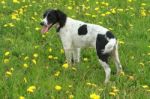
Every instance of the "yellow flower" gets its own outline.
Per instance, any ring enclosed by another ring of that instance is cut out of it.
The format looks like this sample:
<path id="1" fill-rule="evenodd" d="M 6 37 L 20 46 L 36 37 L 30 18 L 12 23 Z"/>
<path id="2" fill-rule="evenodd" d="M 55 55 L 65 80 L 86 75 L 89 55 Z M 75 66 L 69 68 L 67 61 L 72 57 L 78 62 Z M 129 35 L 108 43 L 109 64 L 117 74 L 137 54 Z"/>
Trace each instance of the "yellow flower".
<path id="1" fill-rule="evenodd" d="M 116 93 L 114 92 L 109 92 L 109 95 L 114 96 L 116 96 Z"/>
<path id="2" fill-rule="evenodd" d="M 144 66 L 144 63 L 142 62 L 138 63 L 142 66 Z"/>
<path id="3" fill-rule="evenodd" d="M 107 15 L 103 13 L 100 15 L 103 16 L 103 17 Z"/>
<path id="4" fill-rule="evenodd" d="M 132 2 L 132 0 L 128 0 L 128 2 Z"/>
<path id="5" fill-rule="evenodd" d="M 99 7 L 95 8 L 95 11 L 98 11 L 99 9 Z"/>
<path id="6" fill-rule="evenodd" d="M 57 77 L 60 75 L 60 71 L 58 71 L 53 75 Z"/>
<path id="7" fill-rule="evenodd" d="M 13 66 L 10 70 L 13 71 L 14 71 L 14 70 Z"/>
<path id="8" fill-rule="evenodd" d="M 66 63 L 65 64 L 64 63 L 62 67 L 66 69 L 70 66 Z"/>
<path id="9" fill-rule="evenodd" d="M 35 59 L 32 59 L 32 61 L 35 65 L 37 63 Z"/>
<path id="10" fill-rule="evenodd" d="M 67 9 L 72 10 L 72 7 L 70 6 L 67 7 L 69 8 Z"/>
<path id="11" fill-rule="evenodd" d="M 19 99 L 25 99 L 25 97 L 24 96 L 20 96 Z"/>
<path id="12" fill-rule="evenodd" d="M 143 10 L 141 10 L 140 14 L 141 12 L 141 16 L 146 16 L 146 12 L 143 8 Z"/>
<path id="13" fill-rule="evenodd" d="M 58 85 L 56 85 L 55 88 L 55 90 L 59 91 L 62 90 L 62 87 Z"/>
<path id="14" fill-rule="evenodd" d="M 9 76 L 13 75 L 12 74 L 12 72 L 8 71 L 6 71 L 6 75 Z"/>
<path id="15" fill-rule="evenodd" d="M 37 27 L 36 26 L 35 30 L 38 31 L 41 29 Z"/>
<path id="16" fill-rule="evenodd" d="M 27 56 L 23 59 L 26 60 L 30 58 Z"/>
<path id="17" fill-rule="evenodd" d="M 27 78 L 25 76 L 24 79 L 23 79 L 26 84 L 27 82 Z"/>
<path id="18" fill-rule="evenodd" d="M 126 74 L 122 71 L 121 70 L 120 75 L 124 76 Z"/>
<path id="19" fill-rule="evenodd" d="M 28 87 L 27 92 L 32 93 L 36 90 L 36 88 L 33 84 L 32 86 Z"/>
<path id="20" fill-rule="evenodd" d="M 49 52 L 52 52 L 52 48 L 49 48 Z"/>
<path id="21" fill-rule="evenodd" d="M 11 27 L 14 27 L 14 24 L 13 23 L 9 23 L 7 24 Z"/>
<path id="22" fill-rule="evenodd" d="M 23 67 L 28 68 L 28 64 L 24 63 L 23 66 Z"/>
<path id="23" fill-rule="evenodd" d="M 13 0 L 13 3 L 21 3 L 17 0 Z"/>
<path id="24" fill-rule="evenodd" d="M 92 93 L 90 96 L 90 99 L 100 99 L 100 96 L 95 94 L 96 93 Z"/>
<path id="25" fill-rule="evenodd" d="M 146 85 L 141 86 L 146 89 L 146 88 L 150 88 L 148 87 L 150 86 Z"/>
<path id="26" fill-rule="evenodd" d="M 49 59 L 53 59 L 53 56 L 51 55 L 48 56 Z"/>
<path id="27" fill-rule="evenodd" d="M 4 59 L 4 63 L 7 64 L 9 61 L 9 59 Z"/>
<path id="28" fill-rule="evenodd" d="M 98 17 L 96 15 L 92 15 L 93 18 Z"/>
<path id="29" fill-rule="evenodd" d="M 116 12 L 115 8 L 114 7 L 112 10 L 111 8 L 111 11 L 114 15 Z"/>
<path id="30" fill-rule="evenodd" d="M 146 6 L 146 3 L 141 3 L 142 6 Z"/>
<path id="31" fill-rule="evenodd" d="M 61 54 L 64 54 L 64 50 L 62 48 L 60 51 Z"/>
<path id="32" fill-rule="evenodd" d="M 11 53 L 8 51 L 6 53 L 5 51 L 5 56 L 7 56 Z"/>
<path id="33" fill-rule="evenodd" d="M 78 70 L 74 67 L 72 67 L 72 70 L 76 71 Z"/>
<path id="34" fill-rule="evenodd" d="M 7 3 L 5 1 L 1 1 L 2 5 L 3 4 Z"/>
<path id="35" fill-rule="evenodd" d="M 33 55 L 36 59 L 38 56 L 38 54 L 36 53 Z"/>
<path id="36" fill-rule="evenodd" d="M 69 95 L 69 99 L 73 99 L 74 97 L 74 95 Z"/>
<path id="37" fill-rule="evenodd" d="M 83 58 L 84 61 L 88 61 L 88 58 Z"/>
<path id="38" fill-rule="evenodd" d="M 54 60 L 57 60 L 58 58 L 59 57 L 54 57 Z"/>

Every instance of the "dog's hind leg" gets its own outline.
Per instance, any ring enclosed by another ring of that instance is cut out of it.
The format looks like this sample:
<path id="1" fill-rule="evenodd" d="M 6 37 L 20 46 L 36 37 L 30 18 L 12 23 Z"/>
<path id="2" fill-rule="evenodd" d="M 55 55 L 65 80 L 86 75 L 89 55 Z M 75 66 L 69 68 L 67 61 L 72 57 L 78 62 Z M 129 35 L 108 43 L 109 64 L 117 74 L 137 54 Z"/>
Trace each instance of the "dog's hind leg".
<path id="1" fill-rule="evenodd" d="M 98 54 L 99 59 L 100 57 L 99 61 L 103 68 L 104 68 L 105 74 L 105 79 L 104 83 L 108 83 L 108 82 L 110 78 L 111 70 L 107 61 L 108 61 L 108 55 L 106 55 Z"/>
<path id="2" fill-rule="evenodd" d="M 80 48 L 74 48 L 73 51 L 73 62 L 75 63 L 79 63 L 80 61 Z"/>
<path id="3" fill-rule="evenodd" d="M 113 51 L 112 52 L 112 57 L 114 61 L 116 66 L 117 72 L 118 73 L 122 72 L 122 66 L 119 59 L 118 50 L 118 45 L 117 43 Z"/>

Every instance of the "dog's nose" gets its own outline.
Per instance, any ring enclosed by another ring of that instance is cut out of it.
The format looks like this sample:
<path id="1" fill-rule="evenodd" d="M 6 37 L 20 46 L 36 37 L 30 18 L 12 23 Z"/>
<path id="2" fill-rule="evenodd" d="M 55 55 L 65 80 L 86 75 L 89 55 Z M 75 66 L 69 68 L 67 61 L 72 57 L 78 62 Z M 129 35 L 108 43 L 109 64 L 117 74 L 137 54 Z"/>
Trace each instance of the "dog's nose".
<path id="1" fill-rule="evenodd" d="M 43 26 L 44 26 L 44 22 L 41 22 L 40 25 Z"/>

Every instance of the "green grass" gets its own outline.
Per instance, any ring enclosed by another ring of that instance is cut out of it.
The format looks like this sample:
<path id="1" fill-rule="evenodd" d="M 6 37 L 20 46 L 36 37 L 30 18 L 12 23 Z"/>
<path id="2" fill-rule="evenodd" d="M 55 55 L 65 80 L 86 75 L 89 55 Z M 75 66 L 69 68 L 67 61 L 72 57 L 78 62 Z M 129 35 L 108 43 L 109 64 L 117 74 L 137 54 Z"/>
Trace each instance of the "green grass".
<path id="1" fill-rule="evenodd" d="M 73 95 L 75 99 L 89 99 L 91 94 L 94 93 L 98 95 L 103 99 L 149 99 L 150 95 L 150 35 L 150 4 L 149 0 L 131 0 L 132 2 L 125 0 L 56 0 L 35 0 L 37 1 L 22 0 L 26 2 L 13 3 L 12 0 L 1 0 L 0 3 L 0 72 L 0 99 L 16 99 L 23 95 L 27 99 L 69 99 L 69 95 Z M 54 28 L 47 34 L 43 37 L 40 33 L 40 28 L 41 28 L 39 24 L 41 20 L 43 12 L 49 8 L 56 8 L 60 9 L 66 13 L 70 17 L 87 22 L 98 24 L 111 29 L 118 39 L 120 43 L 119 46 L 120 59 L 124 69 L 125 75 L 116 76 L 116 71 L 115 66 L 111 59 L 110 62 L 112 70 L 111 77 L 111 82 L 107 85 L 103 85 L 104 77 L 104 71 L 98 62 L 94 49 L 86 49 L 82 50 L 81 57 L 81 62 L 75 66 L 76 70 L 72 69 L 72 67 L 65 69 L 61 66 L 65 63 L 65 57 L 63 53 L 61 53 L 62 45 L 58 36 Z M 23 11 L 22 15 L 17 12 L 17 16 L 20 20 L 11 19 L 13 14 L 15 10 L 19 11 L 20 7 Z M 113 92 L 113 85 L 119 90 L 115 96 L 110 95 L 110 92 Z M 33 93 L 27 92 L 27 89 L 32 85 L 36 87 Z M 55 90 L 56 84 L 63 88 L 59 91 Z M 53 75 L 58 71 L 60 71 L 60 75 L 57 77 Z M 108 11 L 112 13 L 110 15 L 102 16 Z M 53 59 L 48 59 L 49 54 L 53 56 Z M 6 51 L 11 53 L 9 55 L 5 55 Z M 28 64 L 28 68 L 26 68 L 22 65 Z M 149 88 L 143 88 L 143 85 L 147 85 Z M 26 56 L 30 57 L 26 60 L 23 60 Z M 11 23 L 15 26 L 6 26 Z M 32 56 L 37 53 L 39 57 Z M 36 64 L 31 60 L 36 59 Z M 84 61 L 84 58 L 88 58 L 88 61 Z M 7 58 L 10 62 L 4 62 Z M 99 6 L 99 10 L 94 10 Z M 115 12 L 113 13 L 112 9 L 115 9 Z M 49 48 L 53 49 L 49 52 Z M 8 70 L 11 74 L 7 74 Z M 144 14 L 141 14 L 141 9 Z M 91 15 L 86 15 L 87 12 Z M 71 7 L 73 9 L 67 9 Z M 12 67 L 15 70 L 11 70 Z M 109 5 L 107 6 L 106 1 Z M 26 78 L 27 81 L 23 80 Z"/>

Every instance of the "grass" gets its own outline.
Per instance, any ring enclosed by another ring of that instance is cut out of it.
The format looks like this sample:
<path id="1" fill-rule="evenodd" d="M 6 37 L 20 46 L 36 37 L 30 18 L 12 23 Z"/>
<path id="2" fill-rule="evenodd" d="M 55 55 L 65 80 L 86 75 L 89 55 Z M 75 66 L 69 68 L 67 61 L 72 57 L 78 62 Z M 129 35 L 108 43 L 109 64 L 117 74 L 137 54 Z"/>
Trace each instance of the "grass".
<path id="1" fill-rule="evenodd" d="M 102 1 L 94 0 L 75 0 L 77 1 L 69 0 L 38 0 L 34 1 L 26 0 L 1 0 L 0 3 L 0 73 L 0 99 L 18 99 L 16 98 L 34 99 L 89 99 L 91 94 L 96 94 L 95 99 L 99 97 L 102 99 L 149 99 L 150 95 L 150 71 L 149 73 L 150 67 L 150 4 L 149 0 L 100 0 Z M 94 49 L 86 49 L 82 50 L 81 59 L 81 63 L 77 64 L 73 67 L 63 68 L 62 66 L 65 62 L 65 58 L 60 40 L 54 28 L 47 34 L 42 36 L 40 33 L 40 28 L 41 28 L 39 24 L 41 20 L 43 12 L 49 8 L 56 8 L 60 9 L 66 13 L 70 17 L 87 22 L 101 25 L 105 27 L 110 28 L 119 40 L 119 50 L 121 62 L 123 66 L 124 71 L 124 75 L 117 76 L 115 67 L 112 61 L 110 60 L 112 70 L 111 81 L 108 85 L 103 85 L 104 77 L 104 71 L 98 62 L 95 53 Z M 54 88 L 57 86 L 61 86 L 60 90 Z M 31 91 L 27 91 L 28 88 Z"/>

